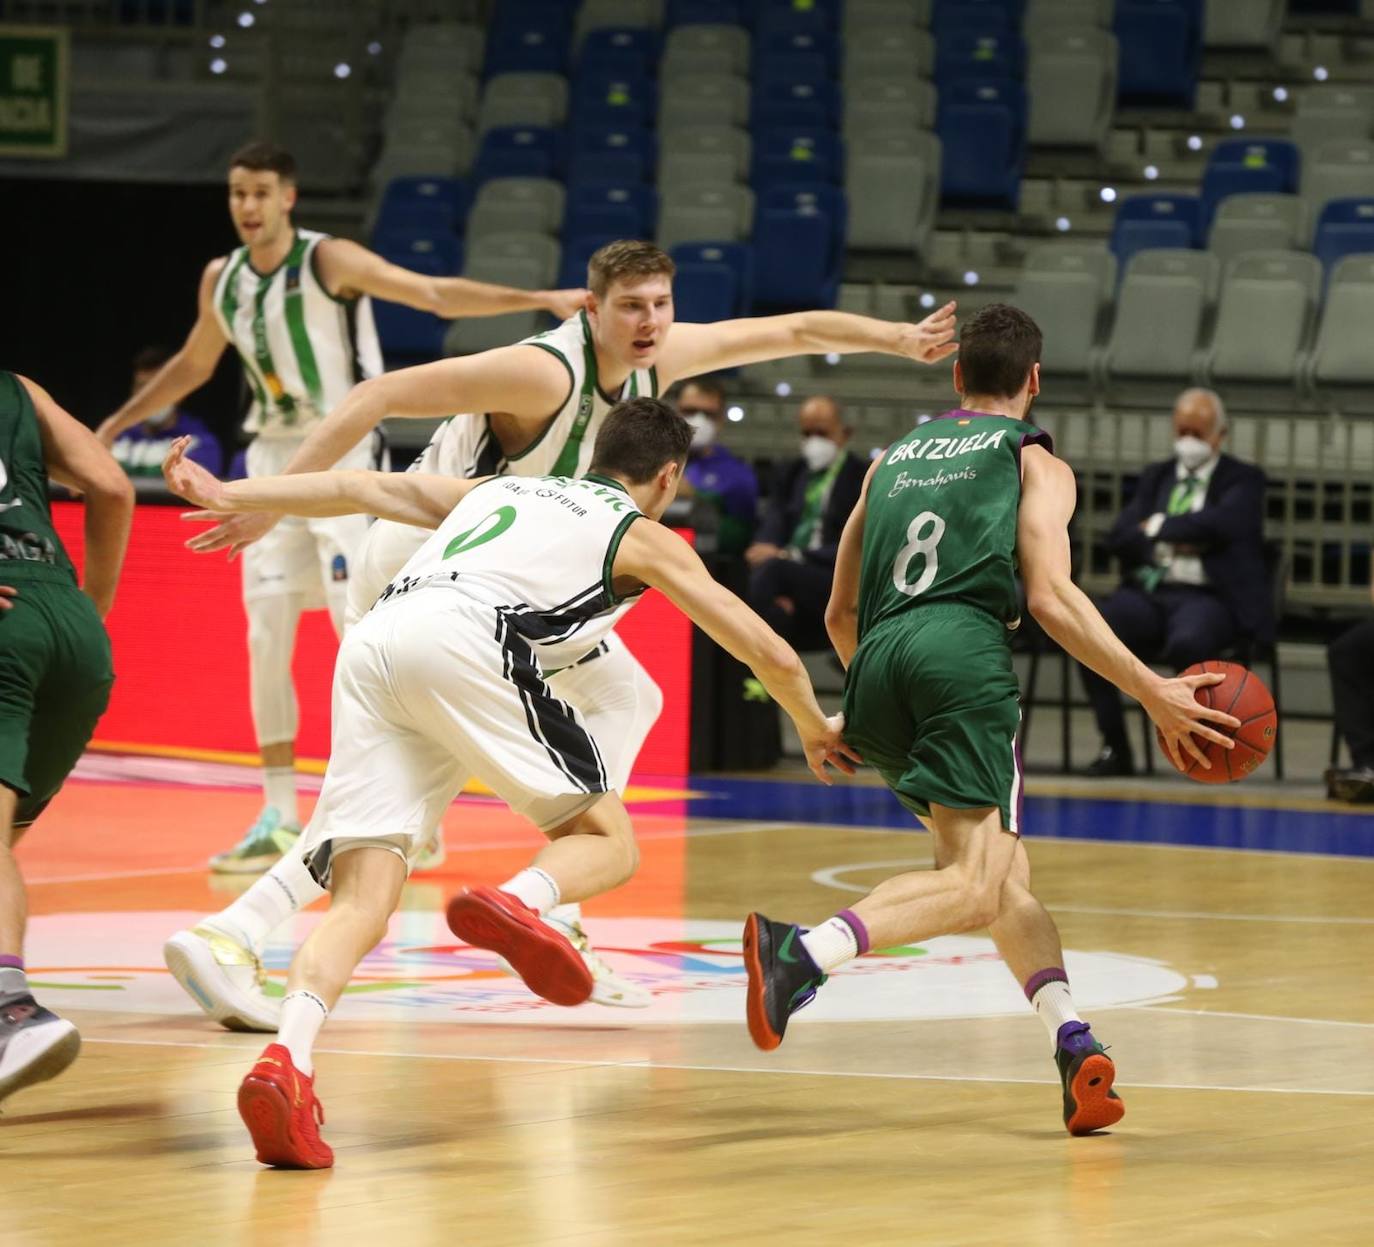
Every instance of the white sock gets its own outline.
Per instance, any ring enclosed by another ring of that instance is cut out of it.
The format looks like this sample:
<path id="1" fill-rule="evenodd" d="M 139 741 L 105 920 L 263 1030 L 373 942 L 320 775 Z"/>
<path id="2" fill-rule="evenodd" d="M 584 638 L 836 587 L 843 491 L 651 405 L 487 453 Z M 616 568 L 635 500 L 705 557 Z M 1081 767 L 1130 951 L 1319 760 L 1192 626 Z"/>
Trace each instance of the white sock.
<path id="1" fill-rule="evenodd" d="M 536 867 L 529 867 L 499 886 L 499 890 L 514 895 L 529 907 L 542 915 L 559 904 L 559 888 L 554 879 L 544 871 Z"/>
<path id="2" fill-rule="evenodd" d="M 15 967 L 0 967 L 0 996 L 17 995 L 27 993 L 29 989 L 25 971 L 21 968 Z"/>
<path id="3" fill-rule="evenodd" d="M 328 1015 L 328 1010 L 321 998 L 307 990 L 296 990 L 287 994 L 283 1001 L 276 1040 L 287 1048 L 296 1069 L 307 1076 L 313 1075 L 312 1048 L 316 1038 Z"/>
<path id="4" fill-rule="evenodd" d="M 804 934 L 801 939 L 802 945 L 820 970 L 827 975 L 841 965 L 859 955 L 858 940 L 852 927 L 837 915 Z"/>
<path id="5" fill-rule="evenodd" d="M 260 955 L 268 937 L 285 921 L 326 894 L 311 875 L 297 849 L 293 849 L 268 872 L 225 909 L 205 920 L 202 924 L 220 932 L 251 948 Z"/>
<path id="6" fill-rule="evenodd" d="M 265 803 L 276 808 L 284 826 L 299 826 L 299 816 L 297 804 L 296 777 L 293 766 L 285 767 L 264 767 L 263 772 L 263 786 Z"/>
<path id="7" fill-rule="evenodd" d="M 1056 1044 L 1059 1028 L 1067 1022 L 1082 1021 L 1075 1009 L 1068 984 L 1062 981 L 1051 981 L 1040 987 L 1031 999 L 1031 1003 L 1037 1015 L 1047 1028 L 1052 1044 Z"/>
<path id="8" fill-rule="evenodd" d="M 582 916 L 580 903 L 558 904 L 550 908 L 544 916 L 568 926 L 581 926 Z"/>

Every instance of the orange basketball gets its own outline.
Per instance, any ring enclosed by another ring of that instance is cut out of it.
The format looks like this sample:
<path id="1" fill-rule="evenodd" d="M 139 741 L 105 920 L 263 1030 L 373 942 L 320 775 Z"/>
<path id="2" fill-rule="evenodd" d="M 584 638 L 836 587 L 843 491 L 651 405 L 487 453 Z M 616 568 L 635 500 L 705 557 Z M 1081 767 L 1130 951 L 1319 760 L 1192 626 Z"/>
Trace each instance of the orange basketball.
<path id="1" fill-rule="evenodd" d="M 1179 674 L 1185 676 L 1221 672 L 1227 677 L 1220 683 L 1196 689 L 1196 698 L 1201 704 L 1230 714 L 1241 721 L 1234 734 L 1235 748 L 1228 750 L 1213 742 L 1197 739 L 1212 768 L 1206 769 L 1185 752 L 1183 773 L 1191 779 L 1205 783 L 1226 783 L 1244 779 L 1255 771 L 1267 757 L 1274 744 L 1278 727 L 1275 705 L 1269 690 L 1255 674 L 1239 664 L 1219 661 L 1206 661 L 1189 667 Z M 1156 729 L 1157 740 L 1165 756 L 1169 757 L 1161 732 Z M 1227 734 L 1227 728 L 1214 724 L 1218 731 Z"/>

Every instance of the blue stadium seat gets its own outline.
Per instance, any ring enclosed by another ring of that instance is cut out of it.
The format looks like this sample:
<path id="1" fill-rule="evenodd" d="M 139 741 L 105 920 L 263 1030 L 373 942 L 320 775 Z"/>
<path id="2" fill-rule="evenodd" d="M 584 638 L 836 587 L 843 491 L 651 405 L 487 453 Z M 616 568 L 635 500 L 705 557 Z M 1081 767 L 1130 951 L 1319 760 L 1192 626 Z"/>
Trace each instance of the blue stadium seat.
<path id="1" fill-rule="evenodd" d="M 959 79 L 942 87 L 936 127 L 943 151 L 942 178 L 942 200 L 955 204 L 1013 209 L 1017 206 L 1025 154 L 1026 108 L 1024 86 L 1011 80 Z"/>
<path id="2" fill-rule="evenodd" d="M 756 37 L 769 37 L 776 34 L 801 33 L 813 33 L 836 30 L 838 24 L 839 0 L 831 0 L 799 5 L 793 0 L 755 0 L 754 29 Z"/>
<path id="3" fill-rule="evenodd" d="M 831 246 L 835 254 L 842 257 L 846 243 L 848 224 L 848 203 L 845 191 L 841 187 L 807 184 L 791 184 L 772 187 L 763 192 L 759 206 L 764 210 L 801 212 L 805 214 L 823 213 L 829 222 L 831 229 Z"/>
<path id="4" fill-rule="evenodd" d="M 752 181 L 756 190 L 761 191 L 778 184 L 835 184 L 843 181 L 843 151 L 840 139 L 833 131 L 823 128 L 781 127 L 768 130 L 754 135 Z"/>
<path id="5" fill-rule="evenodd" d="M 964 77 L 1022 79 L 1025 73 L 1026 49 L 1021 36 L 1013 32 L 970 32 L 958 31 L 941 37 L 937 46 L 935 79 L 940 85 Z"/>
<path id="6" fill-rule="evenodd" d="M 635 225 L 627 232 L 627 238 L 653 238 L 658 222 L 658 192 L 648 185 L 623 181 L 587 181 L 579 177 L 567 190 L 567 234 L 571 238 L 579 233 L 596 233 L 605 232 L 598 224 L 588 228 L 572 229 L 572 221 L 581 213 L 593 214 L 608 207 L 631 210 L 635 216 Z M 584 220 L 595 221 L 596 216 L 587 216 Z"/>
<path id="7" fill-rule="evenodd" d="M 722 263 L 692 263 L 678 264 L 673 283 L 674 316 L 676 320 L 691 323 L 708 323 L 734 318 L 740 297 L 738 278 L 730 266 Z"/>
<path id="8" fill-rule="evenodd" d="M 1011 32 L 1020 28 L 1024 4 L 1023 0 L 934 0 L 931 16 L 930 26 L 937 39 L 942 41 L 947 35 L 957 32 L 993 33 L 999 31 Z"/>
<path id="9" fill-rule="evenodd" d="M 729 312 L 729 316 L 740 316 L 746 314 L 752 302 L 754 261 L 752 248 L 748 244 L 739 242 L 684 243 L 672 248 L 670 254 L 676 265 L 723 265 L 729 268 L 735 276 L 737 300 Z M 694 319 L 684 314 L 680 319 L 689 320 Z"/>
<path id="10" fill-rule="evenodd" d="M 1129 254 L 1151 247 L 1196 248 L 1202 246 L 1206 236 L 1200 198 L 1192 195 L 1162 193 L 1133 195 L 1123 200 L 1117 209 L 1111 245 L 1119 260 L 1118 272 L 1124 274 Z M 1139 240 L 1139 244 L 1126 252 L 1118 242 L 1119 237 Z M 1121 233 L 1126 225 L 1137 227 Z M 1147 241 L 1153 238 L 1173 241 Z"/>
<path id="11" fill-rule="evenodd" d="M 1374 199 L 1360 198 L 1343 198 L 1328 201 L 1319 215 L 1313 249 L 1314 253 L 1322 263 L 1328 279 L 1337 262 L 1350 254 L 1374 252 Z"/>
<path id="12" fill-rule="evenodd" d="M 794 52 L 760 53 L 754 57 L 752 80 L 755 87 L 796 85 L 801 84 L 823 86 L 831 82 L 834 77 L 833 63 L 822 54 Z"/>
<path id="13" fill-rule="evenodd" d="M 407 364 L 443 356 L 443 339 L 448 323 L 439 317 L 404 305 L 378 299 L 373 301 L 374 317 L 384 356 L 389 364 Z M 397 233 L 374 235 L 374 247 L 383 258 L 410 270 L 432 276 L 454 276 L 462 270 L 462 252 L 459 243 L 450 235 L 428 236 L 422 233 Z"/>
<path id="14" fill-rule="evenodd" d="M 622 235 L 616 233 L 582 235 L 566 238 L 563 248 L 558 281 L 559 288 L 571 288 L 585 285 L 587 278 L 587 265 L 592 255 L 603 246 L 620 239 Z"/>
<path id="15" fill-rule="evenodd" d="M 467 188 L 462 179 L 414 176 L 392 179 L 384 189 L 374 228 L 374 235 L 397 230 L 427 230 L 433 233 L 460 233 L 468 208 Z"/>
<path id="16" fill-rule="evenodd" d="M 531 28 L 488 34 L 483 71 L 485 80 L 505 73 L 566 73 L 568 58 L 569 36 L 566 32 L 553 32 L 541 29 Z"/>
<path id="17" fill-rule="evenodd" d="M 800 127 L 835 128 L 840 114 L 839 93 L 835 84 L 775 83 L 757 85 L 752 98 L 751 125 L 760 130 L 776 127 Z"/>
<path id="18" fill-rule="evenodd" d="M 640 212 L 629 202 L 621 204 L 605 203 L 595 206 L 585 206 L 568 210 L 564 223 L 564 236 L 570 239 L 593 235 L 613 235 L 620 238 L 640 238 L 645 236 L 642 226 Z"/>
<path id="19" fill-rule="evenodd" d="M 1201 0 L 1118 0 L 1113 28 L 1123 52 L 1119 63 L 1118 100 L 1123 103 L 1154 104 L 1193 108 L 1203 49 Z"/>
<path id="20" fill-rule="evenodd" d="M 494 5 L 487 36 L 536 30 L 553 35 L 567 37 L 571 34 L 576 6 L 556 0 L 524 0 L 519 4 Z"/>
<path id="21" fill-rule="evenodd" d="M 758 37 L 753 46 L 757 64 L 794 57 L 819 58 L 826 67 L 826 77 L 833 77 L 838 66 L 839 47 L 835 36 L 827 31 L 806 31 L 802 32 L 778 32 Z"/>
<path id="22" fill-rule="evenodd" d="M 655 83 L 647 78 L 579 76 L 574 86 L 572 96 L 572 119 L 575 127 L 626 128 L 651 125 L 656 115 L 657 93 Z"/>
<path id="23" fill-rule="evenodd" d="M 581 46 L 577 60 L 577 73 L 579 77 L 589 75 L 652 77 L 660 51 L 657 32 L 641 28 L 596 28 L 588 32 Z"/>
<path id="24" fill-rule="evenodd" d="M 563 132 L 548 127 L 494 127 L 484 135 L 473 167 L 472 180 L 475 186 L 498 177 L 532 177 L 562 179 L 565 153 Z"/>
<path id="25" fill-rule="evenodd" d="M 833 307 L 838 293 L 842 251 L 834 246 L 832 223 L 825 212 L 815 208 L 808 210 L 786 209 L 765 209 L 759 213 L 755 234 L 755 262 L 754 310 L 771 310 Z"/>
<path id="26" fill-rule="evenodd" d="M 1289 140 L 1259 137 L 1226 140 L 1218 144 L 1211 153 L 1201 186 L 1204 230 L 1209 228 L 1221 200 L 1231 195 L 1246 193 L 1297 193 L 1300 182 L 1301 157 L 1297 145 Z"/>
<path id="27" fill-rule="evenodd" d="M 579 126 L 573 134 L 569 167 L 572 178 L 580 181 L 641 183 L 653 177 L 655 143 L 653 132 L 643 126 Z"/>
<path id="28" fill-rule="evenodd" d="M 669 0 L 665 15 L 665 29 L 694 24 L 715 24 L 736 25 L 743 24 L 748 6 L 744 0 Z"/>

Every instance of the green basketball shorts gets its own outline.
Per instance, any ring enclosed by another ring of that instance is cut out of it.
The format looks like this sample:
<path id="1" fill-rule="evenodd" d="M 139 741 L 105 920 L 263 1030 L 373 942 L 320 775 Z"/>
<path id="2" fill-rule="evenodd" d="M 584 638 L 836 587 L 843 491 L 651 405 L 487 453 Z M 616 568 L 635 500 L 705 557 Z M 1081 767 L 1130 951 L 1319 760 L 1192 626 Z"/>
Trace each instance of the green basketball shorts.
<path id="1" fill-rule="evenodd" d="M 931 603 L 889 620 L 864 637 L 849 669 L 844 699 L 847 741 L 856 746 L 908 809 L 927 817 L 931 803 L 954 808 L 997 808 L 1005 831 L 1020 835 L 1022 776 L 1018 742 L 1019 700 L 1005 625 L 979 608 L 953 603 Z"/>
<path id="2" fill-rule="evenodd" d="M 8 574 L 0 563 L 0 582 L 12 583 L 18 592 L 9 611 L 0 612 L 0 782 L 17 792 L 16 828 L 30 824 L 58 791 L 86 747 L 108 703 L 114 679 L 109 638 L 92 602 L 76 586 Z"/>

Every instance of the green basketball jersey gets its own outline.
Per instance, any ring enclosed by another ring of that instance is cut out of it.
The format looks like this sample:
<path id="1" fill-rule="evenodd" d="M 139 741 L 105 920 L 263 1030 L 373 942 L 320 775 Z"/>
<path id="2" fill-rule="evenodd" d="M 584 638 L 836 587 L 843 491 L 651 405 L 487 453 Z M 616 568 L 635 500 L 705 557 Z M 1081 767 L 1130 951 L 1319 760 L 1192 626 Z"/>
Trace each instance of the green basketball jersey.
<path id="1" fill-rule="evenodd" d="M 12 373 L 0 372 L 0 583 L 19 578 L 77 583 L 74 568 L 53 526 L 48 499 L 47 474 L 39 425 L 28 391 Z"/>
<path id="2" fill-rule="evenodd" d="M 1049 436 L 1025 421 L 957 409 L 924 424 L 888 448 L 869 482 L 863 545 L 859 613 L 859 638 L 883 623 L 929 602 L 956 602 L 976 606 L 1012 627 L 1019 616 L 1016 553 L 1021 447 L 1034 443 L 1053 449 Z"/>

